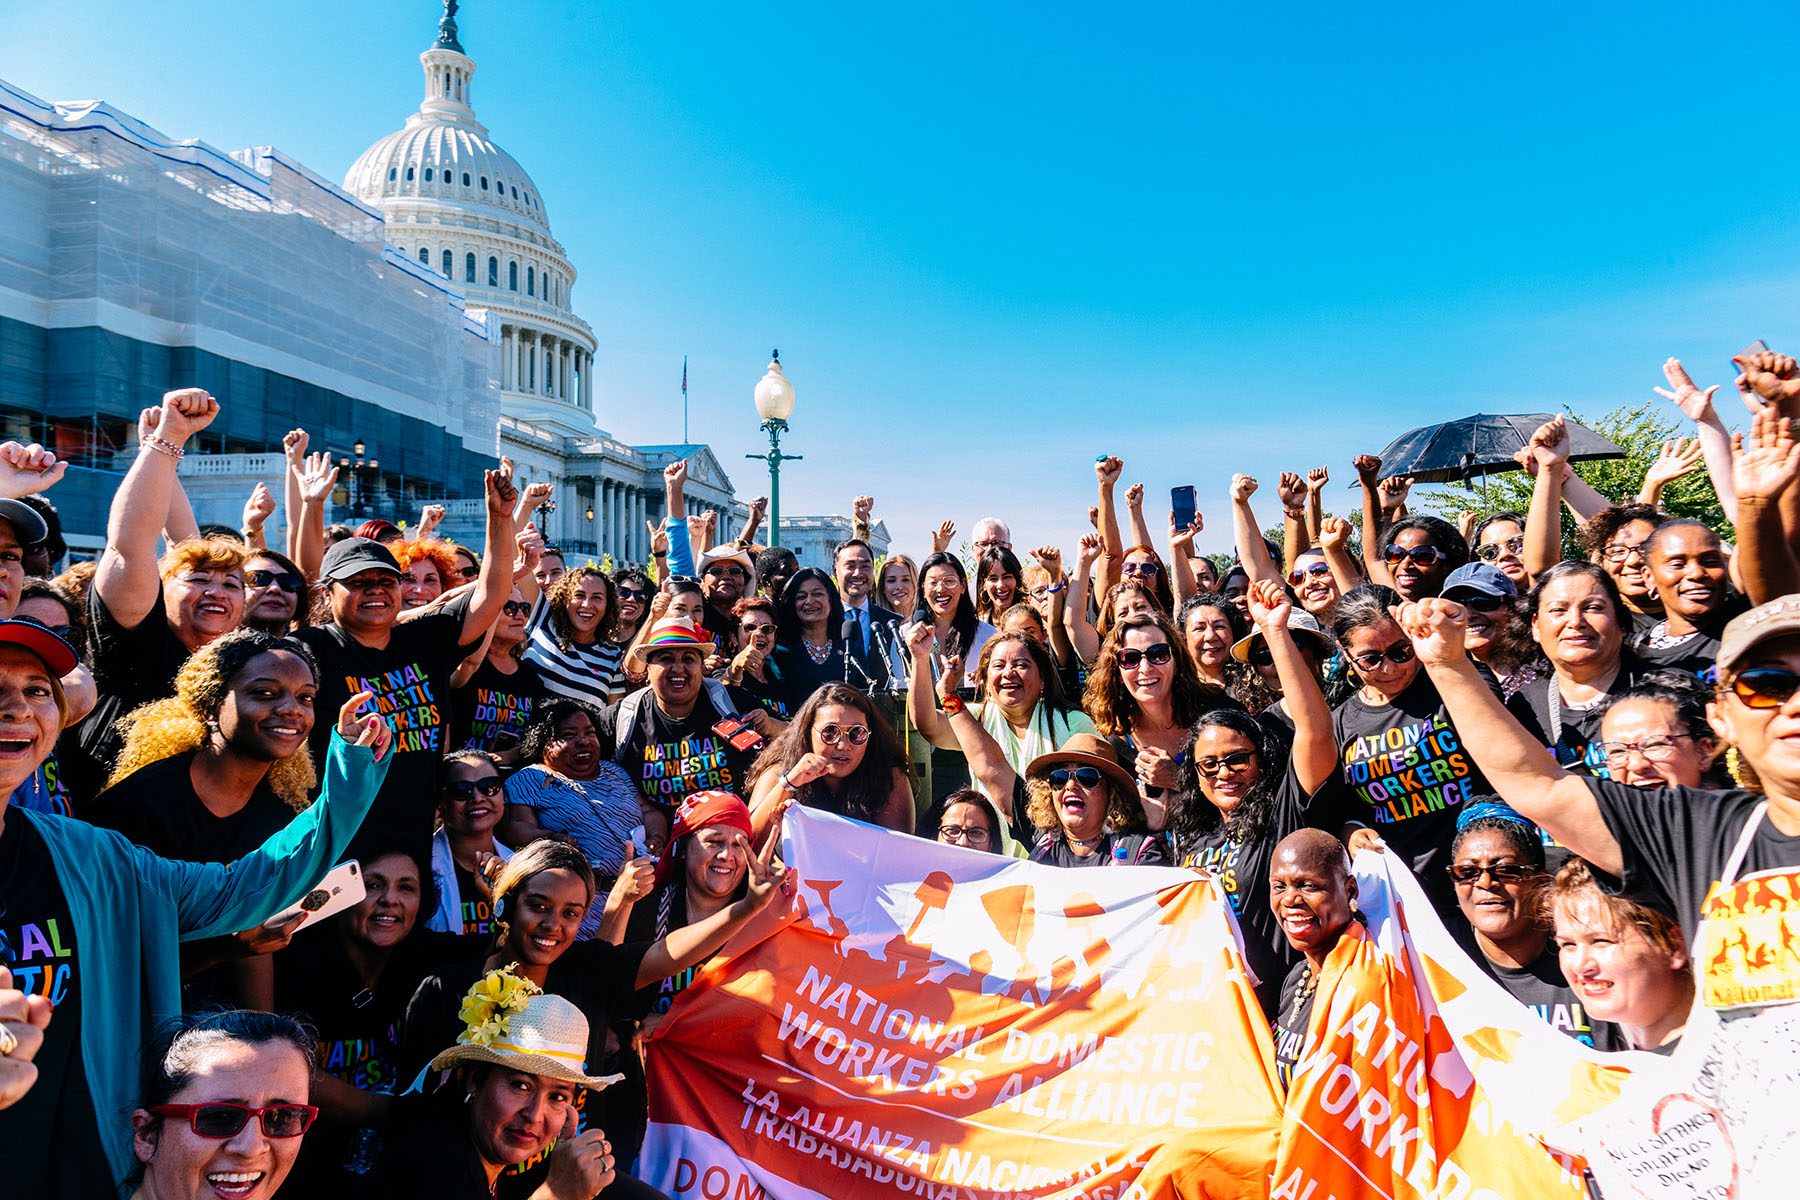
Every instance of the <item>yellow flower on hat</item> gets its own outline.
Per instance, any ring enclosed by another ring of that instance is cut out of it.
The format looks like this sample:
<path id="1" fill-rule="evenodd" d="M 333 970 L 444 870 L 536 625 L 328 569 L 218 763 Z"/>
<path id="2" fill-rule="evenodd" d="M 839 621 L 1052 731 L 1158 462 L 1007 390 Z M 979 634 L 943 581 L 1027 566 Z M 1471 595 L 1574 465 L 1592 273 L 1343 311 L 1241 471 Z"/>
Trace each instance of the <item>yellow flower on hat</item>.
<path id="1" fill-rule="evenodd" d="M 536 984 L 513 973 L 512 966 L 488 972 L 472 986 L 461 1002 L 459 1017 L 466 1027 L 457 1039 L 459 1044 L 487 1046 L 504 1033 L 511 1017 L 524 1008 L 528 998 L 541 990 Z"/>

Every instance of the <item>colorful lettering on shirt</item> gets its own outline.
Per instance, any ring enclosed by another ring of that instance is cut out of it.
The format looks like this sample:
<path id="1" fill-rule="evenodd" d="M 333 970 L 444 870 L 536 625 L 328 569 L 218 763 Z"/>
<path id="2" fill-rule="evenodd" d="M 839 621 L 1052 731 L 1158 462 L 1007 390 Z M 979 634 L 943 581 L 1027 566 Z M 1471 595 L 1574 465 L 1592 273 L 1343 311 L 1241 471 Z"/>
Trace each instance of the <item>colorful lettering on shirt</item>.
<path id="1" fill-rule="evenodd" d="M 369 703 L 374 711 L 384 716 L 395 733 L 395 752 L 420 751 L 439 751 L 442 747 L 442 715 L 428 675 L 417 663 L 408 665 L 373 677 L 346 676 L 345 682 L 350 692 L 369 691 L 373 697 Z"/>
<path id="2" fill-rule="evenodd" d="M 513 693 L 494 688 L 477 687 L 475 694 L 466 749 L 491 749 L 493 739 L 498 735 L 508 733 L 520 736 L 530 721 L 533 702 L 531 694 Z"/>
<path id="3" fill-rule="evenodd" d="M 492 919 L 492 903 L 487 898 L 461 901 L 462 933 L 466 935 L 473 934 L 487 935 L 491 933 Z"/>
<path id="4" fill-rule="evenodd" d="M 46 998 L 53 1007 L 62 1003 L 71 995 L 77 980 L 77 958 L 70 940 L 58 919 L 53 918 L 40 922 L 24 922 L 9 931 L 13 951 L 10 965 L 13 987 L 28 996 L 36 995 Z"/>
<path id="5" fill-rule="evenodd" d="M 1401 821 L 1451 808 L 1469 799 L 1469 782 L 1474 773 L 1474 765 L 1444 713 L 1438 712 L 1432 717 L 1354 739 L 1343 748 L 1343 779 L 1370 808 L 1376 824 Z"/>
<path id="6" fill-rule="evenodd" d="M 1527 1004 L 1526 1006 L 1557 1030 L 1591 1047 L 1596 1046 L 1596 1036 L 1592 1024 L 1579 1003 L 1571 1001 L 1551 1004 Z"/>
<path id="7" fill-rule="evenodd" d="M 1232 840 L 1204 848 L 1186 856 L 1183 866 L 1208 872 L 1217 877 L 1231 904 L 1234 913 L 1242 914 L 1245 896 L 1239 893 L 1238 862 L 1244 846 L 1241 842 Z"/>
<path id="8" fill-rule="evenodd" d="M 730 766 L 725 740 L 709 732 L 705 735 L 681 739 L 677 742 L 651 742 L 645 746 L 640 784 L 645 794 L 666 803 L 675 803 L 693 792 L 710 789 L 733 790 L 736 780 Z"/>
<path id="9" fill-rule="evenodd" d="M 391 1057 L 393 1050 L 398 1043 L 396 1028 L 391 1024 L 381 1037 L 343 1039 L 319 1042 L 318 1063 L 320 1069 L 345 1083 L 364 1091 L 392 1094 L 400 1092 L 409 1081 L 400 1079 Z"/>

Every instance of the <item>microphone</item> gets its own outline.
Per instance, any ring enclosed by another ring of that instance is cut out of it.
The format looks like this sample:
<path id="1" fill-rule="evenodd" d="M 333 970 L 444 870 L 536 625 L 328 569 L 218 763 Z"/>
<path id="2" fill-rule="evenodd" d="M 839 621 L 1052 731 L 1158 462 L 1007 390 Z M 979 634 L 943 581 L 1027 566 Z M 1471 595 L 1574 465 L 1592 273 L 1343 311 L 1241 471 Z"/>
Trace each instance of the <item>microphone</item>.
<path id="1" fill-rule="evenodd" d="M 866 689 L 873 687 L 873 681 L 851 650 L 851 641 L 858 631 L 858 623 L 854 615 L 847 614 L 840 629 L 840 635 L 843 645 L 844 673 L 843 684 L 850 685 L 850 671 L 852 664 L 863 678 Z"/>

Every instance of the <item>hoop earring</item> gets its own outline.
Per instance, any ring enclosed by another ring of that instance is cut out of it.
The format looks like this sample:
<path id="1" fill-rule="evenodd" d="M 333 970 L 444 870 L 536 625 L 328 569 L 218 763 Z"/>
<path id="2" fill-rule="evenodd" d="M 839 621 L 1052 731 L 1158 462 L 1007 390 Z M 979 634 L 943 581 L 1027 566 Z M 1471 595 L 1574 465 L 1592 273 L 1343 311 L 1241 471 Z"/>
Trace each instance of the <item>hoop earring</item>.
<path id="1" fill-rule="evenodd" d="M 1760 781 L 1752 767 L 1743 760 L 1737 747 L 1733 745 L 1726 751 L 1726 767 L 1728 775 L 1741 789 L 1756 792 L 1762 791 Z"/>

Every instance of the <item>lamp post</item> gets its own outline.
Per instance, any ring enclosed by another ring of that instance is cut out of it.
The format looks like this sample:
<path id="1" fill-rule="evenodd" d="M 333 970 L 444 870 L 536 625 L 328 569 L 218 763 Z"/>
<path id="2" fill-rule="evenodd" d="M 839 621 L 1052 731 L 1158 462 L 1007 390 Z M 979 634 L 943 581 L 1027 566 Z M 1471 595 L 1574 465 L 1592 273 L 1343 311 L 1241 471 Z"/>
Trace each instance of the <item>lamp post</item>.
<path id="1" fill-rule="evenodd" d="M 366 444 L 359 438 L 353 444 L 354 461 L 348 457 L 340 457 L 339 469 L 350 477 L 353 503 L 352 512 L 356 518 L 365 518 L 368 513 L 367 495 L 372 488 L 379 471 L 379 462 L 373 458 L 365 460 Z"/>
<path id="2" fill-rule="evenodd" d="M 766 454 L 747 454 L 746 458 L 762 460 L 767 464 L 770 478 L 770 509 L 769 546 L 779 546 L 780 516 L 779 483 L 780 464 L 784 461 L 800 461 L 804 456 L 782 454 L 779 442 L 780 435 L 788 430 L 787 420 L 794 405 L 794 388 L 783 374 L 777 349 L 765 374 L 755 387 L 753 399 L 756 409 L 762 420 L 761 427 L 769 436 L 770 448 Z"/>

